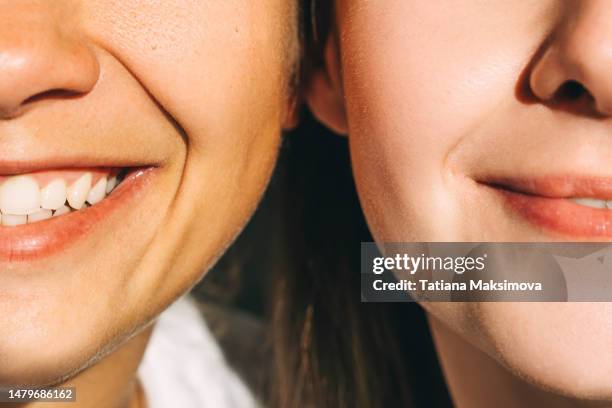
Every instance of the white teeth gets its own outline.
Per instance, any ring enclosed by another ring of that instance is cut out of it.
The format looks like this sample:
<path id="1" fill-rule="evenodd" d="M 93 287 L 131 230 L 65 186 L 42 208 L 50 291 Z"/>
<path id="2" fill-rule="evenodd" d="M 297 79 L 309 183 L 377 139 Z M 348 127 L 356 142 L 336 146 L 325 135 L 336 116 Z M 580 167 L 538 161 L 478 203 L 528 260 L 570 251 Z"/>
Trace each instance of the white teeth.
<path id="1" fill-rule="evenodd" d="M 65 204 L 66 200 L 67 191 L 66 190 L 66 183 L 61 179 L 54 180 L 41 190 L 41 207 L 44 209 L 55 210 L 59 208 Z"/>
<path id="2" fill-rule="evenodd" d="M 63 215 L 71 212 L 71 208 L 65 205 L 61 207 L 53 212 L 53 217 Z"/>
<path id="3" fill-rule="evenodd" d="M 41 199 L 40 191 L 37 182 L 32 177 L 26 176 L 15 176 L 7 179 L 0 187 L 0 209 L 3 214 L 20 215 L 26 215 L 36 212 L 40 209 Z"/>
<path id="4" fill-rule="evenodd" d="M 41 209 L 41 210 L 35 213 L 31 214 L 27 216 L 28 223 L 40 221 L 51 218 L 52 216 L 52 210 L 48 209 Z"/>
<path id="5" fill-rule="evenodd" d="M 93 205 L 101 201 L 105 198 L 106 193 L 107 183 L 106 177 L 104 177 L 99 180 L 89 192 L 86 200 L 89 204 Z"/>
<path id="6" fill-rule="evenodd" d="M 570 200 L 580 205 L 598 209 L 612 208 L 612 202 L 610 201 L 603 200 L 591 198 L 572 198 Z"/>
<path id="7" fill-rule="evenodd" d="M 116 176 L 114 176 L 109 178 L 106 187 L 106 194 L 108 194 L 114 189 L 117 184 L 117 180 Z"/>
<path id="8" fill-rule="evenodd" d="M 91 186 L 92 177 L 91 173 L 87 172 L 71 185 L 67 188 L 67 200 L 70 206 L 71 207 L 78 210 L 82 207 L 86 200 Z"/>
<path id="9" fill-rule="evenodd" d="M 26 215 L 1 214 L 1 219 L 2 225 L 7 226 L 13 226 L 25 224 L 27 223 L 27 215 Z"/>
<path id="10" fill-rule="evenodd" d="M 92 188 L 92 173 L 86 172 L 68 187 L 64 179 L 57 177 L 40 190 L 36 178 L 28 175 L 22 175 L 7 177 L 0 185 L 0 224 L 7 226 L 12 226 L 41 221 L 87 207 L 101 202 L 116 186 L 118 181 L 116 176 L 110 177 L 102 176 Z"/>

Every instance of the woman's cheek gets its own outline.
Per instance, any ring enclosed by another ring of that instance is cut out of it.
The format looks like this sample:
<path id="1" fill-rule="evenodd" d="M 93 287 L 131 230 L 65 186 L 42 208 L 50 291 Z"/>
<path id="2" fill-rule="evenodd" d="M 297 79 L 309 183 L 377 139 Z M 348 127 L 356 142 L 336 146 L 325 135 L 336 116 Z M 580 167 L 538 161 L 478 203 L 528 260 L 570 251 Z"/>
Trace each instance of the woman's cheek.
<path id="1" fill-rule="evenodd" d="M 463 227 L 461 216 L 466 203 L 461 198 L 461 167 L 452 161 L 457 147 L 477 137 L 480 128 L 492 128 L 515 105 L 515 87 L 522 70 L 539 41 L 546 35 L 545 27 L 532 25 L 532 18 L 515 19 L 499 11 L 499 6 L 477 7 L 471 2 L 453 7 L 439 3 L 391 1 L 383 12 L 369 3 L 357 1 L 339 11 L 342 66 L 344 85 L 350 129 L 350 144 L 357 184 L 371 226 L 379 238 L 402 240 L 439 240 L 459 239 Z M 535 16 L 548 6 L 541 4 L 532 11 Z"/>

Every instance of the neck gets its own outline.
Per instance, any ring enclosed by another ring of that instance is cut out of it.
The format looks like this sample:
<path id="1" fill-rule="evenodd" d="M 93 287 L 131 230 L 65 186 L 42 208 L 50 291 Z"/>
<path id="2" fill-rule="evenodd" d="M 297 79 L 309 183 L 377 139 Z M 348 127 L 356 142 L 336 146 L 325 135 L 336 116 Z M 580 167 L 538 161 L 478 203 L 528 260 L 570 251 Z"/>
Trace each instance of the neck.
<path id="1" fill-rule="evenodd" d="M 124 344 L 95 364 L 59 386 L 62 387 L 75 387 L 76 401 L 69 404 L 71 408 L 88 408 L 101 407 L 124 408 L 145 408 L 142 389 L 137 378 L 137 370 L 150 337 L 153 324 L 129 340 Z M 0 407 L 31 408 L 53 408 L 67 405 L 65 403 L 33 402 L 24 404 L 10 405 L 4 405 L 0 402 Z"/>
<path id="2" fill-rule="evenodd" d="M 592 402 L 579 401 L 548 392 L 529 384 L 512 373 L 491 357 L 468 342 L 435 318 L 428 314 L 429 323 L 440 363 L 455 407 L 486 408 L 545 407 L 552 406 L 560 408 L 594 407 Z M 598 404 L 594 406 L 611 406 Z"/>

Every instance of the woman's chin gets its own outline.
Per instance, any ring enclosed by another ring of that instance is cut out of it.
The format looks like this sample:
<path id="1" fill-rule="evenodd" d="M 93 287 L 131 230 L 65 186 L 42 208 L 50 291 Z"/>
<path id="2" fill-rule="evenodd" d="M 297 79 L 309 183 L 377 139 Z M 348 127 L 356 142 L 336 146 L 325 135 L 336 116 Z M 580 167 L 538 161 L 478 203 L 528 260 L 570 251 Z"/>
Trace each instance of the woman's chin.
<path id="1" fill-rule="evenodd" d="M 519 377 L 525 379 L 539 387 L 567 397 L 583 400 L 595 400 L 608 401 L 612 400 L 612 357 L 612 304 L 604 303 L 526 303 L 485 303 L 473 304 L 482 338 L 475 341 L 483 345 L 491 355 Z"/>
<path id="2" fill-rule="evenodd" d="M 17 358 L 7 358 L 0 367 L 0 389 L 14 387 L 29 388 L 53 386 L 63 382 L 78 372 L 91 365 L 96 358 L 96 347 L 102 347 L 98 342 L 90 342 L 86 344 L 77 337 L 66 337 L 63 342 L 60 338 L 38 335 L 34 333 L 27 334 L 23 333 L 13 341 L 4 340 L 0 344 L 0 355 L 11 356 L 21 356 Z"/>

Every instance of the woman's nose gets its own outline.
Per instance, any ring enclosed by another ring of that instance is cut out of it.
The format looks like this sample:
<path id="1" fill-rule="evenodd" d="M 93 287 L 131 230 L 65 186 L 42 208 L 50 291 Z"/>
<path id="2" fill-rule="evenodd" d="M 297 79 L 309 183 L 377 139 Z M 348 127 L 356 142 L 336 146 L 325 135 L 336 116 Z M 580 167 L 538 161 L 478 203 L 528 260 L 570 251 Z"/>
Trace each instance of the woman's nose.
<path id="1" fill-rule="evenodd" d="M 606 116 L 612 115 L 612 2 L 608 0 L 570 0 L 564 3 L 564 15 L 531 72 L 529 84 L 534 95 L 543 101 L 552 102 L 561 99 L 576 100 L 580 98 L 589 102 L 591 113 Z"/>
<path id="2" fill-rule="evenodd" d="M 97 82 L 99 74 L 99 65 L 96 56 L 79 32 L 70 12 L 60 7 L 67 7 L 63 0 L 45 1 L 18 0 L 20 1 L 0 1 L 0 120 L 13 118 L 22 114 L 34 102 L 39 102 L 48 98 L 60 98 L 82 94 L 89 92 Z"/>

